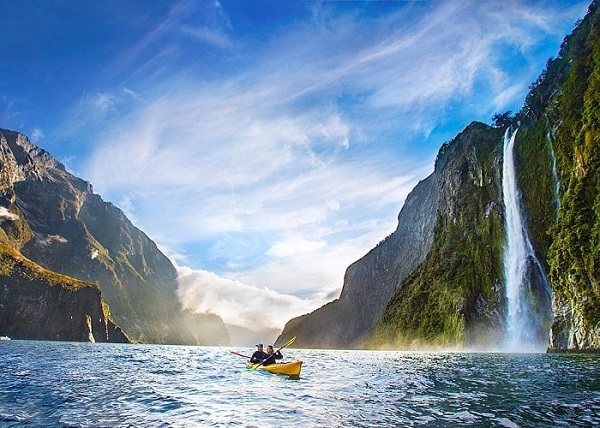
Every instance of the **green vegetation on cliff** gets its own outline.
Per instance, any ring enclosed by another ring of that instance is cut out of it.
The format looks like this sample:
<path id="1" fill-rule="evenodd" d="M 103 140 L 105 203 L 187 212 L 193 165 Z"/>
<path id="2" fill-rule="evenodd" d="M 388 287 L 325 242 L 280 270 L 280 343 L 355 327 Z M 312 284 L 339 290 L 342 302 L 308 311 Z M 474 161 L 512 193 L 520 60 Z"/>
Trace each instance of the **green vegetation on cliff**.
<path id="1" fill-rule="evenodd" d="M 462 133 L 441 149 L 436 164 L 436 172 L 440 194 L 440 206 L 433 244 L 427 259 L 400 285 L 390 301 L 380 322 L 365 345 L 372 347 L 414 347 L 420 344 L 446 346 L 464 342 L 480 344 L 497 335 L 501 318 L 501 304 L 495 296 L 502 277 L 501 250 L 504 240 L 501 203 L 501 183 L 497 167 L 501 152 L 502 130 L 478 123 L 473 123 Z"/>
<path id="2" fill-rule="evenodd" d="M 598 287 L 600 279 L 600 155 L 598 127 L 600 123 L 600 16 L 597 2 L 593 2 L 585 19 L 580 22 L 574 32 L 565 38 L 557 58 L 549 60 L 539 79 L 532 85 L 523 110 L 517 116 L 521 124 L 517 142 L 518 181 L 523 197 L 523 205 L 527 214 L 530 237 L 547 270 L 554 298 L 555 324 L 550 344 L 552 348 L 584 348 L 600 346 L 600 304 Z"/>
<path id="3" fill-rule="evenodd" d="M 9 277 L 16 274 L 31 280 L 42 281 L 51 287 L 58 286 L 70 291 L 75 291 L 84 288 L 92 288 L 99 290 L 98 285 L 93 283 L 81 281 L 71 277 L 50 271 L 31 261 L 13 249 L 1 243 L 0 244 L 0 277 Z"/>
<path id="4" fill-rule="evenodd" d="M 542 118 L 529 127 L 520 127 L 516 138 L 515 151 L 515 161 L 517 172 L 517 179 L 521 193 L 521 203 L 525 210 L 525 219 L 530 240 L 537 251 L 538 258 L 542 263 L 547 272 L 548 268 L 545 257 L 551 244 L 551 235 L 549 231 L 554 225 L 557 211 L 555 190 L 556 184 L 553 173 L 552 148 L 552 138 L 549 134 L 548 126 L 546 118 Z"/>
<path id="5" fill-rule="evenodd" d="M 100 289 L 97 284 L 83 281 L 48 270 L 28 259 L 10 246 L 0 243 L 0 333 L 19 339 L 117 342 L 126 343 L 130 340 L 113 322 L 108 304 L 102 299 Z"/>
<path id="6" fill-rule="evenodd" d="M 600 348 L 600 15 L 597 2 L 593 2 L 586 17 L 565 40 L 557 58 L 549 60 L 543 73 L 531 86 L 522 110 L 512 119 L 508 113 L 494 117 L 501 126 L 492 132 L 481 129 L 478 135 L 473 124 L 454 140 L 441 148 L 436 165 L 441 200 L 432 248 L 426 260 L 399 287 L 387 306 L 385 313 L 366 344 L 370 346 L 413 347 L 417 344 L 436 345 L 485 345 L 497 341 L 502 333 L 506 309 L 504 294 L 502 257 L 504 238 L 502 199 L 500 180 L 501 164 L 501 136 L 497 131 L 511 124 L 519 127 L 515 148 L 516 171 L 525 223 L 537 256 L 546 271 L 554 297 L 553 308 L 555 319 L 550 340 L 550 348 Z"/>
<path id="7" fill-rule="evenodd" d="M 556 225 L 552 230 L 554 238 L 549 252 L 550 275 L 553 291 L 557 302 L 568 306 L 576 319 L 582 322 L 582 326 L 586 331 L 600 330 L 600 130 L 600 14 L 594 1 L 589 15 L 580 26 L 580 31 L 566 41 L 564 48 L 571 65 L 569 73 L 562 87 L 553 110 L 558 116 L 556 122 L 556 136 L 554 146 L 561 185 L 561 207 Z M 588 339 L 600 346 L 600 337 Z"/>

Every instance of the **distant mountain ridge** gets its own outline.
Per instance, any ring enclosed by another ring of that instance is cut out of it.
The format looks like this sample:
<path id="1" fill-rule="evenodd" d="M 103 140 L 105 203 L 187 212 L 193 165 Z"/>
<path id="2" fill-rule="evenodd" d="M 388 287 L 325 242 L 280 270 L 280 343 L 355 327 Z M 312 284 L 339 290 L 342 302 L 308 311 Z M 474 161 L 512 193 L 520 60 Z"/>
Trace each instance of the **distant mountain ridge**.
<path id="1" fill-rule="evenodd" d="M 474 122 L 440 149 L 428 190 L 421 198 L 435 208 L 427 212 L 409 195 L 399 217 L 398 230 L 347 269 L 340 298 L 309 314 L 289 320 L 276 343 L 281 344 L 290 336 L 297 335 L 296 346 L 319 348 L 411 348 L 425 347 L 492 348 L 499 345 L 506 333 L 507 305 L 503 262 L 505 209 L 502 192 L 503 136 L 506 128 L 518 129 L 514 154 L 523 215 L 535 253 L 548 277 L 553 296 L 551 303 L 544 298 L 539 279 L 531 278 L 529 288 L 521 291 L 539 315 L 534 334 L 545 334 L 549 350 L 600 350 L 600 156 L 600 14 L 597 1 L 592 1 L 586 16 L 564 40 L 557 58 L 550 59 L 538 80 L 531 85 L 522 110 L 512 117 L 510 112 L 496 116 L 494 127 Z M 419 249 L 392 245 L 403 230 L 413 230 L 406 236 L 420 244 Z M 414 221 L 424 221 L 426 225 L 420 232 Z M 425 190 L 420 182 L 413 192 Z"/>
<path id="2" fill-rule="evenodd" d="M 0 206 L 2 221 L 0 225 L 0 242 L 47 270 L 95 284 L 108 304 L 112 318 L 132 340 L 154 343 L 215 345 L 229 343 L 229 334 L 223 322 L 218 316 L 193 314 L 188 311 L 181 311 L 176 292 L 177 284 L 176 270 L 168 259 L 144 233 L 131 224 L 121 210 L 94 194 L 91 184 L 68 173 L 62 164 L 19 132 L 0 129 Z M 11 308 L 4 300 L 0 300 L 3 321 L 10 318 Z M 7 320 L 0 324 L 0 334 L 15 335 L 14 329 L 7 329 Z M 41 327 L 33 323 L 31 330 Z"/>

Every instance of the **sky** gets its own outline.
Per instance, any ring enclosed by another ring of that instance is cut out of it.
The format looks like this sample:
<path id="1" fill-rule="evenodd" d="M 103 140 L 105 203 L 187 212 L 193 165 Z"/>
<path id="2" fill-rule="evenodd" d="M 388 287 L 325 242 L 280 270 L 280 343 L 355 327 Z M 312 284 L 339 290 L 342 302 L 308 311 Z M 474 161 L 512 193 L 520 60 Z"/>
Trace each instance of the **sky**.
<path id="1" fill-rule="evenodd" d="M 396 229 L 398 213 L 411 189 L 432 172 L 437 150 L 474 120 L 490 124 L 495 113 L 520 110 L 528 89 L 588 8 L 588 1 L 432 1 L 288 1 L 218 0 L 142 1 L 128 0 L 88 1 L 0 0 L 0 127 L 20 131 L 61 161 L 70 172 L 92 183 L 94 191 L 123 210 L 131 221 L 157 243 L 178 269 L 181 305 L 195 311 L 217 313 L 229 324 L 255 329 L 280 328 L 291 318 L 309 312 L 340 296 L 345 269 Z"/>

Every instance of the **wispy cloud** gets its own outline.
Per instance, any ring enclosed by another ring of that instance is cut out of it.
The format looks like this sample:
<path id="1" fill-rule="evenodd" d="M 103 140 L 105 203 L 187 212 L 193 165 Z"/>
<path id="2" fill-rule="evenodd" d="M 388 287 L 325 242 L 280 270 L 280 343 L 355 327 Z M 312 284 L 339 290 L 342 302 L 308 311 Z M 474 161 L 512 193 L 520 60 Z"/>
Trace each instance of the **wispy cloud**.
<path id="1" fill-rule="evenodd" d="M 42 129 L 35 127 L 37 128 L 34 128 L 31 134 L 32 140 L 39 144 L 40 143 L 44 140 L 45 136 L 45 135 Z"/>
<path id="2" fill-rule="evenodd" d="M 229 36 L 225 33 L 210 28 L 204 27 L 200 28 L 196 28 L 188 26 L 183 26 L 181 29 L 182 32 L 198 40 L 217 47 L 221 48 L 225 48 L 231 46 L 232 42 Z"/>
<path id="3" fill-rule="evenodd" d="M 421 2 L 383 14 L 363 15 L 357 7 L 341 11 L 322 2 L 305 3 L 312 11 L 308 18 L 285 27 L 276 26 L 257 35 L 236 33 L 239 26 L 219 1 L 198 15 L 196 2 L 180 2 L 137 43 L 118 54 L 114 69 L 128 68 L 136 83 L 90 94 L 72 119 L 80 123 L 103 123 L 102 132 L 93 136 L 95 147 L 83 174 L 106 199 L 124 202 L 125 210 L 179 263 L 180 295 L 185 307 L 203 312 L 214 311 L 233 324 L 256 323 L 281 326 L 283 319 L 264 314 L 270 307 L 287 318 L 314 309 L 340 290 L 344 269 L 395 228 L 396 216 L 408 192 L 430 172 L 441 136 L 457 132 L 472 119 L 488 120 L 494 112 L 519 105 L 528 84 L 546 61 L 535 60 L 540 41 L 554 36 L 555 21 L 566 19 L 546 4 L 504 3 L 500 6 L 477 2 Z M 201 43 L 204 49 L 212 49 L 215 71 L 187 43 Z M 188 61 L 181 67 L 182 52 L 188 52 Z"/>
<path id="4" fill-rule="evenodd" d="M 39 245 L 46 246 L 50 246 L 57 243 L 60 244 L 68 243 L 67 239 L 60 235 L 47 235 L 46 237 L 42 239 L 38 239 L 37 242 Z"/>
<path id="5" fill-rule="evenodd" d="M 114 108 L 117 102 L 117 98 L 113 95 L 108 93 L 96 93 L 93 98 L 93 106 L 102 113 L 103 113 Z"/>

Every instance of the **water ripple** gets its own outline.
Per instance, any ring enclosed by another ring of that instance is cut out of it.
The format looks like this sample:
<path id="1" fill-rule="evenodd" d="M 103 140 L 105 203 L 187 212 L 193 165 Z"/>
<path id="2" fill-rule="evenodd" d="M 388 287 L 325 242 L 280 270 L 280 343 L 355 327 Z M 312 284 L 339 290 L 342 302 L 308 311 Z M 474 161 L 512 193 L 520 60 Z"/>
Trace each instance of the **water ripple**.
<path id="1" fill-rule="evenodd" d="M 304 427 L 443 426 L 600 426 L 600 358 L 594 356 L 473 354 L 300 350 L 288 349 L 285 357 L 305 360 L 301 378 L 296 380 L 245 369 L 243 359 L 231 356 L 228 349 L 173 346 L 93 344 L 12 341 L 0 345 L 0 427 L 37 426 L 93 427 L 108 426 L 194 427 L 199 426 L 230 427 L 300 426 Z"/>

